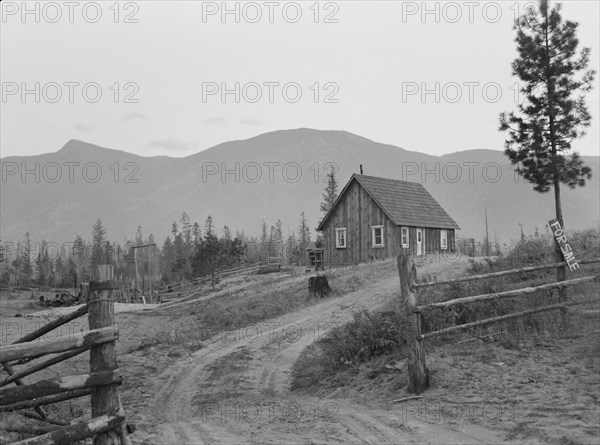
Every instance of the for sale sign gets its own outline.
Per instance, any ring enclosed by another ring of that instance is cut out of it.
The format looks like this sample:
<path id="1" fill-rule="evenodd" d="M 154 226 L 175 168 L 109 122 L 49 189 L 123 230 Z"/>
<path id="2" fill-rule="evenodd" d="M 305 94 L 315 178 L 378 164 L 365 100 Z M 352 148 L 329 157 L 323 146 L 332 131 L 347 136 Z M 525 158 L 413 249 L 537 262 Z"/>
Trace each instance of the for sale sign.
<path id="1" fill-rule="evenodd" d="M 556 219 L 552 219 L 554 220 L 549 221 L 549 225 L 560 248 L 564 259 L 568 266 L 571 271 L 578 270 L 580 267 L 575 258 L 574 253 L 572 247 L 568 244 L 566 234 L 562 228 L 560 222 Z"/>

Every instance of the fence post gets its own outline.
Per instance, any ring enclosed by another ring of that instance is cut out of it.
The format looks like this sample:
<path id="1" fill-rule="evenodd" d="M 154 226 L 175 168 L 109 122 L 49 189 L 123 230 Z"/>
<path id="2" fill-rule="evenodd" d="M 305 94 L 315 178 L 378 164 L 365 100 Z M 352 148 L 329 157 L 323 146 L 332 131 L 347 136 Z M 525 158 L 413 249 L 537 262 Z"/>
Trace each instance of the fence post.
<path id="1" fill-rule="evenodd" d="M 416 293 L 414 286 L 417 280 L 416 269 L 412 255 L 400 255 L 398 258 L 398 266 L 401 294 L 402 304 L 404 308 L 407 322 L 407 344 L 410 350 L 407 361 L 409 378 L 408 385 L 408 391 L 412 393 L 419 393 L 427 389 L 429 384 L 422 341 L 420 337 L 421 333 L 421 325 L 420 314 L 414 310 L 417 304 L 416 299 Z"/>
<path id="2" fill-rule="evenodd" d="M 112 265 L 97 265 L 92 267 L 90 285 L 90 290 L 88 318 L 90 330 L 97 329 L 114 325 L 114 303 L 112 299 L 112 290 L 114 286 Z M 92 419 L 105 415 L 119 415 L 119 401 L 118 388 L 115 384 L 91 388 Z M 117 370 L 116 351 L 114 341 L 100 345 L 94 346 L 90 349 L 90 373 Z M 119 431 L 112 431 L 96 434 L 93 445 L 114 445 L 121 444 Z"/>

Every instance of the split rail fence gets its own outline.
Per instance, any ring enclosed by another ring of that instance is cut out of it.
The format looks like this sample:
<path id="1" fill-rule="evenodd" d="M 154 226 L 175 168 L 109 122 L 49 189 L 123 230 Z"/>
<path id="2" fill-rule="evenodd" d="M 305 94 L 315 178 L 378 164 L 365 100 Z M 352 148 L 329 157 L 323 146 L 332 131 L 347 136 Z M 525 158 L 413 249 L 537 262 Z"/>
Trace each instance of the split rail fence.
<path id="1" fill-rule="evenodd" d="M 125 424 L 125 416 L 117 386 L 123 382 L 117 366 L 115 342 L 118 338 L 118 327 L 114 325 L 113 270 L 111 265 L 98 265 L 93 272 L 96 279 L 90 283 L 89 302 L 72 313 L 62 316 L 30 333 L 9 345 L 0 347 L 0 362 L 8 376 L 0 380 L 0 388 L 12 384 L 17 385 L 0 389 L 0 412 L 14 412 L 44 422 L 39 426 L 13 427 L 8 431 L 42 435 L 16 442 L 21 445 L 32 445 L 71 444 L 92 436 L 94 445 L 116 444 L 131 445 L 128 433 L 134 428 Z M 29 384 L 23 383 L 23 378 L 90 350 L 90 373 L 42 380 Z M 87 396 L 91 398 L 91 420 L 70 422 L 51 418 L 43 407 L 50 404 Z M 80 317 L 88 314 L 89 331 L 60 337 L 52 341 L 40 341 L 44 335 L 63 325 Z M 16 370 L 13 366 L 22 365 L 49 354 L 54 355 L 23 370 Z"/>
<path id="2" fill-rule="evenodd" d="M 260 262 L 248 267 L 239 267 L 215 271 L 215 276 L 213 277 L 210 275 L 197 278 L 190 280 L 170 284 L 160 287 L 158 293 L 163 294 L 174 292 L 182 292 L 201 285 L 208 284 L 217 280 L 255 273 L 263 271 L 271 271 L 280 270 L 282 262 L 264 261 L 265 262 Z"/>
<path id="3" fill-rule="evenodd" d="M 398 257 L 398 265 L 401 293 L 409 328 L 407 342 L 409 346 L 408 367 L 409 378 L 408 387 L 409 392 L 419 393 L 425 390 L 429 384 L 423 345 L 424 340 L 431 337 L 450 333 L 527 316 L 531 314 L 554 310 L 565 310 L 569 306 L 580 305 L 598 302 L 598 297 L 581 301 L 566 302 L 566 293 L 561 292 L 560 303 L 535 308 L 449 327 L 425 333 L 421 333 L 422 311 L 429 308 L 434 309 L 446 308 L 460 304 L 496 301 L 503 298 L 516 297 L 533 294 L 537 292 L 558 289 L 562 291 L 569 287 L 585 283 L 598 281 L 598 276 L 589 276 L 560 281 L 533 287 L 528 287 L 500 292 L 463 297 L 429 304 L 419 305 L 418 296 L 419 290 L 427 287 L 480 280 L 489 278 L 513 275 L 543 270 L 564 268 L 567 264 L 563 262 L 521 268 L 444 280 L 418 283 L 416 268 L 413 257 L 409 255 Z M 600 263 L 600 258 L 578 261 L 580 265 Z"/>

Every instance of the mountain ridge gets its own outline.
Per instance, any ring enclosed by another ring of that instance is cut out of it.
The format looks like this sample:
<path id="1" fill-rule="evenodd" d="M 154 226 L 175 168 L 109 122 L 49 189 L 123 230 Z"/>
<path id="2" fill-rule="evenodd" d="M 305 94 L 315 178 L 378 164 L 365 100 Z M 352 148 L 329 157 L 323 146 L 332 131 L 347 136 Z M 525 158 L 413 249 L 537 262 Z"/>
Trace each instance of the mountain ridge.
<path id="1" fill-rule="evenodd" d="M 137 226 L 141 224 L 145 234 L 152 233 L 160 244 L 169 233 L 172 221 L 178 221 L 183 210 L 202 225 L 210 213 L 219 229 L 226 223 L 232 231 L 243 230 L 248 234 L 258 234 L 263 218 L 271 225 L 281 218 L 286 232 L 295 231 L 300 213 L 306 211 L 311 227 L 316 227 L 321 217 L 319 207 L 327 170 L 332 165 L 336 168 L 340 191 L 353 173 L 358 173 L 360 164 L 367 175 L 420 182 L 463 229 L 458 236 L 482 239 L 484 207 L 487 203 L 491 237 L 496 231 L 503 242 L 518 237 L 521 222 L 532 235 L 536 226 L 540 231 L 554 213 L 552 196 L 535 193 L 530 185 L 516 178 L 502 150 L 474 149 L 436 156 L 377 142 L 343 130 L 316 130 L 301 128 L 265 133 L 243 140 L 225 142 L 185 157 L 155 156 L 144 157 L 126 151 L 103 147 L 73 138 L 57 151 L 33 156 L 8 156 L 0 159 L 4 163 L 24 164 L 30 171 L 36 162 L 40 164 L 38 178 L 33 172 L 21 178 L 20 172 L 6 176 L 4 167 L 0 195 L 2 199 L 1 236 L 4 241 L 21 239 L 28 229 L 33 239 L 62 242 L 70 242 L 76 234 L 89 239 L 92 226 L 98 216 L 102 219 L 110 238 L 117 241 L 134 236 Z M 598 157 L 582 156 L 593 171 L 593 178 L 584 189 L 563 190 L 566 228 L 583 228 L 596 224 L 599 212 Z M 63 165 L 60 179 L 52 183 L 54 163 L 61 165 L 66 162 L 79 163 L 70 173 Z M 97 180 L 93 173 L 101 172 Z"/>

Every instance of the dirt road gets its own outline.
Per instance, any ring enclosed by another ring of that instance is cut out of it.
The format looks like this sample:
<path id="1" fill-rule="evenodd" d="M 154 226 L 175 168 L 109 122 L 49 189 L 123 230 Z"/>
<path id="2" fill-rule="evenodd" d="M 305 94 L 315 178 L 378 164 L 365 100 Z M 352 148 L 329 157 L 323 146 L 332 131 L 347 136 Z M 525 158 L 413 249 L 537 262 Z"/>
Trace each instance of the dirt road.
<path id="1" fill-rule="evenodd" d="M 134 439 L 137 443 L 166 444 L 289 443 L 370 443 L 374 444 L 423 443 L 505 443 L 504 437 L 487 429 L 467 424 L 453 428 L 433 422 L 427 422 L 407 413 L 401 404 L 389 409 L 378 408 L 369 403 L 359 404 L 338 398 L 330 400 L 298 395 L 289 391 L 290 368 L 302 350 L 334 326 L 349 321 L 355 311 L 363 307 L 373 310 L 397 297 L 399 288 L 397 275 L 391 274 L 382 277 L 366 289 L 362 289 L 339 298 L 332 298 L 305 309 L 244 329 L 219 333 L 208 341 L 205 346 L 190 357 L 174 363 L 163 375 L 156 377 L 155 387 Z M 418 274 L 432 273 L 440 278 L 463 273 L 467 263 L 463 261 L 453 263 L 444 261 L 422 265 Z"/>

